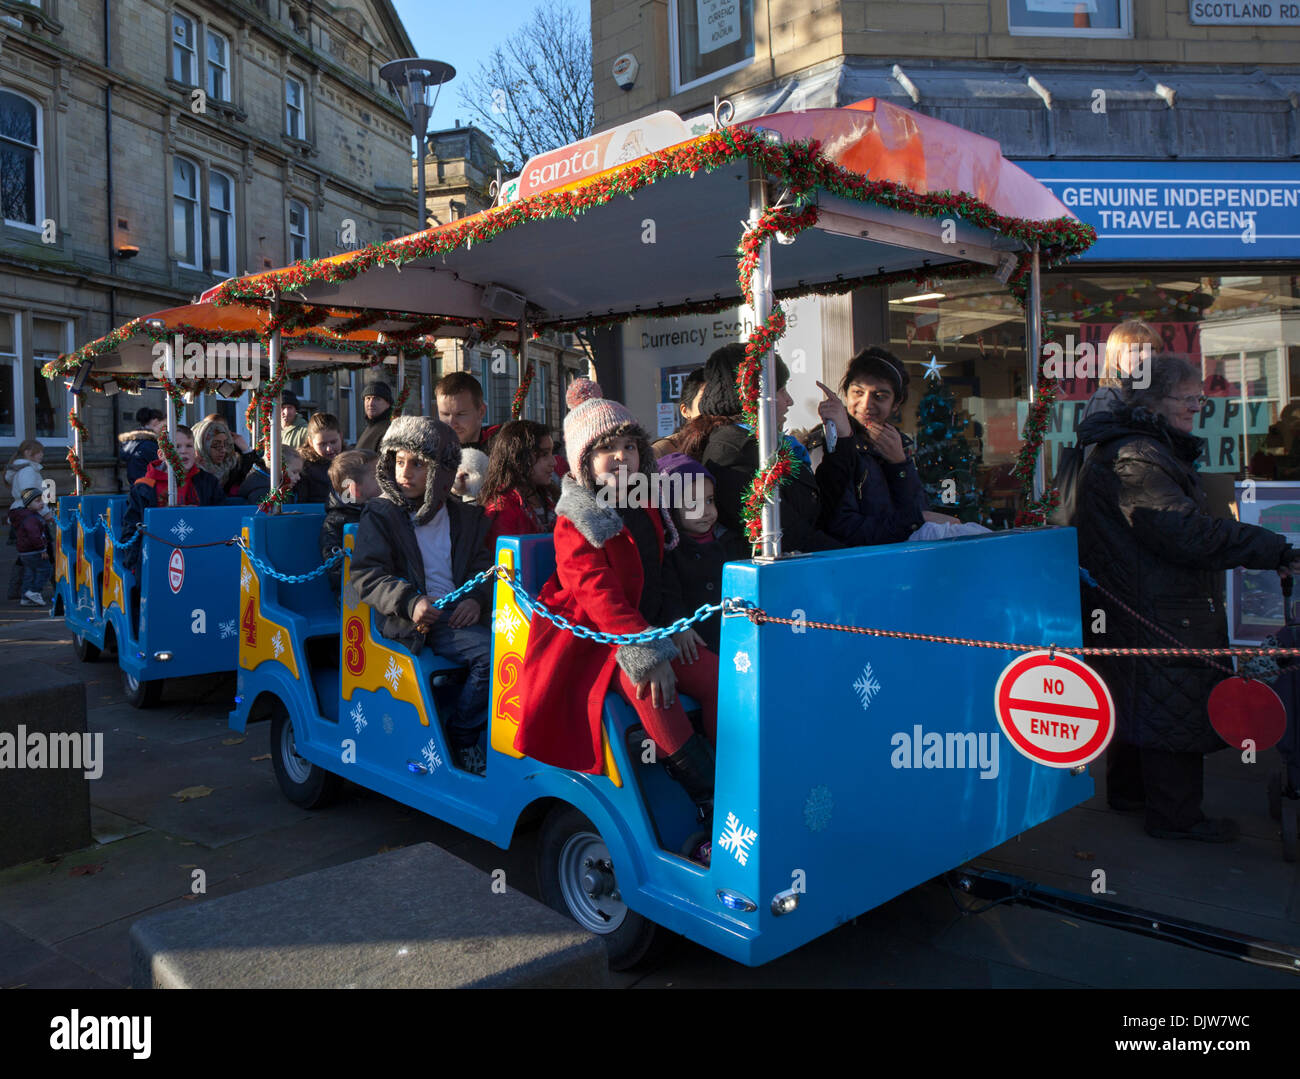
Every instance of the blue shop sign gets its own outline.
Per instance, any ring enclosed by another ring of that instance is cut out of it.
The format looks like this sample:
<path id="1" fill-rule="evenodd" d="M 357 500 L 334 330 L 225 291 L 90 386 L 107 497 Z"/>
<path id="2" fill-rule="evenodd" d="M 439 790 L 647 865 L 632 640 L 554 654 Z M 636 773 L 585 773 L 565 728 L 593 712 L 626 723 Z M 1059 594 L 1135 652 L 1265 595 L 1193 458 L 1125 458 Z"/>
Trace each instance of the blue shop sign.
<path id="1" fill-rule="evenodd" d="M 1023 161 L 1021 167 L 1045 184 L 1077 217 L 1095 227 L 1099 241 L 1082 256 L 1086 260 L 1221 260 L 1300 259 L 1300 167 L 1293 163 L 1223 162 Z"/>

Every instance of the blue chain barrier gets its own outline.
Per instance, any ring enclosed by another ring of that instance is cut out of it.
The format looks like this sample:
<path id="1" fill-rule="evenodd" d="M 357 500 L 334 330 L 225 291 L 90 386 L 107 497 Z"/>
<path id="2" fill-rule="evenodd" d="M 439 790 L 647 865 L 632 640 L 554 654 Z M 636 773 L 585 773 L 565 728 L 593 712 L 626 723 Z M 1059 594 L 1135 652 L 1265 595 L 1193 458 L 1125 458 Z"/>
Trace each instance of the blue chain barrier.
<path id="1" fill-rule="evenodd" d="M 255 556 L 241 537 L 235 537 L 230 542 L 241 549 L 258 572 L 276 580 L 294 584 L 307 582 L 324 574 L 343 558 L 344 551 L 337 551 L 318 567 L 307 573 L 298 575 L 281 573 L 261 559 Z"/>

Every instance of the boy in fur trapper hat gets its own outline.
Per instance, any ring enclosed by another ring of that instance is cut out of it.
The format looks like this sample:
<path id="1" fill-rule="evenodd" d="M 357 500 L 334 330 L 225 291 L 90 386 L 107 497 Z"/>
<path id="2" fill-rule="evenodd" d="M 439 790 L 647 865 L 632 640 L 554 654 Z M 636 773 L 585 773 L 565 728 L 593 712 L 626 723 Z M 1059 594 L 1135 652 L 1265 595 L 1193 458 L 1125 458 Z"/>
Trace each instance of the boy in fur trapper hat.
<path id="1" fill-rule="evenodd" d="M 456 434 L 445 423 L 423 417 L 403 416 L 393 419 L 381 442 L 377 476 L 381 495 L 366 504 L 359 523 L 347 587 L 349 603 L 368 603 L 383 617 L 382 633 L 417 653 L 426 643 L 440 656 L 469 665 L 469 673 L 444 729 L 454 760 L 465 770 L 483 775 L 486 761 L 477 741 L 486 721 L 490 668 L 490 635 L 486 625 L 491 609 L 491 582 L 484 582 L 450 609 L 438 609 L 432 604 L 492 564 L 486 545 L 488 524 L 481 508 L 448 496 L 455 481 L 461 450 Z"/>
<path id="2" fill-rule="evenodd" d="M 625 406 L 603 398 L 598 384 L 580 378 L 570 387 L 564 437 L 572 472 L 563 478 L 555 531 L 556 572 L 540 592 L 541 603 L 574 623 L 615 635 L 638 634 L 673 622 L 685 613 L 675 575 L 664 555 L 679 539 L 669 513 L 635 494 L 653 491 L 654 462 L 645 433 Z M 546 763 L 595 775 L 603 770 L 601 719 L 606 693 L 617 689 L 633 707 L 678 781 L 709 821 L 712 809 L 718 662 L 692 628 L 667 638 L 615 646 L 577 637 L 535 613 L 531 621 L 526 654 L 521 718 L 515 748 Z M 701 700 L 704 732 L 697 733 L 676 696 L 679 689 Z"/>

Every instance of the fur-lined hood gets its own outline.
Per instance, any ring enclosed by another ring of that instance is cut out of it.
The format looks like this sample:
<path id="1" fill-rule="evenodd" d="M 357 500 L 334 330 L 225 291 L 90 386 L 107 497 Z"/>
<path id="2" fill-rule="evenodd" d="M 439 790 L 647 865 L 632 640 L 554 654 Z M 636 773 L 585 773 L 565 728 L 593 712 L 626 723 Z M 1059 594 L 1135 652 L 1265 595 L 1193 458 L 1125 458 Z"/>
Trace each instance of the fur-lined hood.
<path id="1" fill-rule="evenodd" d="M 216 417 L 209 417 L 194 425 L 192 431 L 197 464 L 200 469 L 215 476 L 223 488 L 240 457 L 233 443 L 233 439 L 224 420 Z M 226 454 L 220 466 L 213 461 L 208 451 L 208 444 L 217 430 L 225 431 L 231 441 Z"/>
<path id="2" fill-rule="evenodd" d="M 132 442 L 145 441 L 152 441 L 157 442 L 157 434 L 153 431 L 149 429 L 139 429 L 120 433 L 117 437 L 119 444 L 124 447 Z"/>
<path id="3" fill-rule="evenodd" d="M 453 429 L 439 420 L 418 416 L 398 416 L 393 418 L 381 442 L 377 478 L 383 497 L 404 507 L 414 514 L 414 522 L 417 526 L 425 524 L 435 516 L 442 504 L 432 505 L 433 486 L 431 482 L 427 485 L 423 503 L 417 507 L 404 496 L 397 484 L 395 476 L 395 460 L 397 452 L 404 451 L 415 454 L 430 464 L 429 481 L 433 480 L 433 471 L 440 463 L 455 469 L 460 463 L 461 450 L 458 438 Z"/>
<path id="4" fill-rule="evenodd" d="M 556 506 L 556 514 L 569 520 L 593 547 L 601 548 L 625 528 L 622 517 L 617 509 L 598 500 L 595 492 L 568 474 L 561 481 L 561 495 Z M 667 508 L 660 507 L 659 511 L 664 525 L 664 552 L 676 549 L 679 536 L 671 515 Z"/>

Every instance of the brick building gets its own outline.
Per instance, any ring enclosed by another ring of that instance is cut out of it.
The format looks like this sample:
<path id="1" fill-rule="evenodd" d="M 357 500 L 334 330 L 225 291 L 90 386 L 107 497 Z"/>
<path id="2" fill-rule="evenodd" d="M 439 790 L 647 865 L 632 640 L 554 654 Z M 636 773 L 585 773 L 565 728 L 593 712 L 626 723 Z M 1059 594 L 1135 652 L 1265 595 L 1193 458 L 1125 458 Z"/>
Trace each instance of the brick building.
<path id="1" fill-rule="evenodd" d="M 221 279 L 404 234 L 414 228 L 409 127 L 377 71 L 385 61 L 414 51 L 391 3 L 381 0 L 335 6 L 274 0 L 169 3 L 139 0 L 104 5 L 85 0 L 0 3 L 0 356 L 0 456 L 26 437 L 41 438 L 52 451 L 67 441 L 65 388 L 39 379 L 39 364 L 143 313 L 185 303 Z M 153 390 L 144 396 L 89 397 L 87 459 L 98 490 L 115 490 L 115 433 L 133 428 L 136 408 L 162 401 Z M 345 377 L 302 381 L 293 387 L 306 402 L 339 411 L 346 427 L 356 430 L 360 390 Z M 187 410 L 190 419 L 220 407 L 242 422 L 241 406 L 201 400 Z M 46 454 L 61 491 L 68 483 L 60 449 Z"/>

